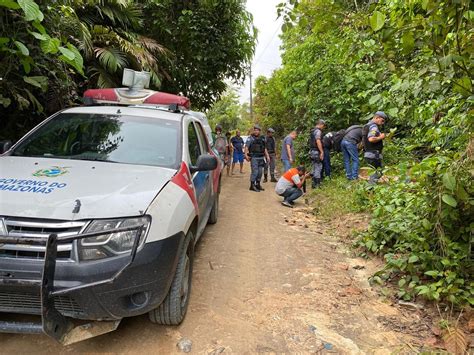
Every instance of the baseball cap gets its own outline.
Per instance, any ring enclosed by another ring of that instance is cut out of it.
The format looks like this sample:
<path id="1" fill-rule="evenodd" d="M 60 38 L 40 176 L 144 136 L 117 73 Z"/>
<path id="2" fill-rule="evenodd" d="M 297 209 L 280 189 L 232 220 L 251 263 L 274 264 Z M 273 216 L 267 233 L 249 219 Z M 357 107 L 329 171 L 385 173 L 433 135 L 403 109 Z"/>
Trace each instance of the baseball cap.
<path id="1" fill-rule="evenodd" d="M 267 132 L 273 133 L 276 131 L 272 128 L 268 128 Z"/>
<path id="2" fill-rule="evenodd" d="M 388 116 L 382 111 L 377 111 L 375 114 L 375 116 L 378 116 L 384 119 L 388 119 Z"/>
<path id="3" fill-rule="evenodd" d="M 261 128 L 257 123 L 255 126 L 254 124 L 254 129 L 262 130 L 261 129 Z"/>

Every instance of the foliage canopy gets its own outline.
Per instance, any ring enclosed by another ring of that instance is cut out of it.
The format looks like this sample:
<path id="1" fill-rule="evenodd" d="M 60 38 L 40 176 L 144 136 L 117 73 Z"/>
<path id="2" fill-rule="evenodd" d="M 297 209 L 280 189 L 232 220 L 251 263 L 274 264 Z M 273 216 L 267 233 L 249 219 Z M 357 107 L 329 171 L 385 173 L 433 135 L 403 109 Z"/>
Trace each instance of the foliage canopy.
<path id="1" fill-rule="evenodd" d="M 226 89 L 225 78 L 237 82 L 244 79 L 248 63 L 254 52 L 255 36 L 251 15 L 245 10 L 245 2 L 241 0 L 220 1 L 214 0 L 196 0 L 181 2 L 166 0 L 56 0 L 52 1 L 18 0 L 2 0 L 0 4 L 0 138 L 17 139 L 47 115 L 65 107 L 79 103 L 82 92 L 87 88 L 120 86 L 123 68 L 127 68 L 152 72 L 152 88 L 190 96 L 195 109 L 208 108 Z"/>

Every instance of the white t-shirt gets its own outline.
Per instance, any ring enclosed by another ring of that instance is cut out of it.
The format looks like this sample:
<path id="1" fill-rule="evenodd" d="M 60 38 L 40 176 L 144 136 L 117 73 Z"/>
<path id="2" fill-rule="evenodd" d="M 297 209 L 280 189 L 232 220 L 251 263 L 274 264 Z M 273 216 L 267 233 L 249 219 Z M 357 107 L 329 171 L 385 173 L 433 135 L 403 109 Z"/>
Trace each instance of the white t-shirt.
<path id="1" fill-rule="evenodd" d="M 295 185 L 299 185 L 301 182 L 300 175 L 296 174 L 291 177 L 292 181 L 287 180 L 284 176 L 280 177 L 275 187 L 275 192 L 279 195 L 283 194 L 287 189 L 292 187 Z"/>

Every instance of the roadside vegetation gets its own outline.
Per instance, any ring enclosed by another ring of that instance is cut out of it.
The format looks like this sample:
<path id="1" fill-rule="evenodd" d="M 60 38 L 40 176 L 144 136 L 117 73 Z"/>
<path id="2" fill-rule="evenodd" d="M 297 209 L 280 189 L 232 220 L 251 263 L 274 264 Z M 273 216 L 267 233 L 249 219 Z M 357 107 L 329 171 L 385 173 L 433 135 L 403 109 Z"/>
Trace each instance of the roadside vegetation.
<path id="1" fill-rule="evenodd" d="M 363 181 L 353 185 L 338 178 L 325 184 L 323 190 L 316 193 L 328 202 L 318 208 L 324 216 L 326 208 L 343 212 L 357 210 L 372 214 L 368 230 L 360 234 L 356 243 L 363 253 L 381 255 L 387 264 L 380 276 L 381 281 L 398 282 L 398 298 L 405 300 L 420 298 L 462 306 L 474 303 L 474 265 L 473 261 L 474 205 L 473 81 L 473 30 L 474 10 L 471 1 L 412 0 L 408 1 L 292 1 L 279 6 L 279 12 L 283 19 L 283 65 L 269 78 L 257 78 L 255 88 L 255 111 L 259 122 L 265 127 L 273 127 L 280 136 L 295 128 L 301 132 L 298 143 L 299 161 L 304 161 L 309 130 L 319 118 L 326 119 L 331 132 L 368 121 L 376 110 L 384 110 L 390 117 L 384 130 L 393 132 L 384 149 L 385 174 L 388 178 L 385 183 L 372 188 Z"/>
<path id="2" fill-rule="evenodd" d="M 47 116 L 65 107 L 78 104 L 83 93 L 87 88 L 108 87 L 120 87 L 123 68 L 150 71 L 152 89 L 184 94 L 190 98 L 194 109 L 206 109 L 226 91 L 226 79 L 240 83 L 245 77 L 249 62 L 253 55 L 256 35 L 251 16 L 245 9 L 245 2 L 241 0 L 219 1 L 189 1 L 181 2 L 166 0 L 61 0 L 55 1 L 21 0 L 2 0 L 0 4 L 0 139 L 17 139 Z"/>

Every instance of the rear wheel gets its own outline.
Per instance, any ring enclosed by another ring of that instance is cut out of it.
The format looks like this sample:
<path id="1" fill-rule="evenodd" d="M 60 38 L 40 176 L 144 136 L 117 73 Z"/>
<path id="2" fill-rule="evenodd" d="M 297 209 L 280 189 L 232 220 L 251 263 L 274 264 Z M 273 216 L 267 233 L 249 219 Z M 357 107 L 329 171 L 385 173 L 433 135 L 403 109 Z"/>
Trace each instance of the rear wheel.
<path id="1" fill-rule="evenodd" d="M 214 202 L 213 205 L 208 221 L 209 224 L 213 224 L 217 223 L 218 218 L 219 200 L 219 192 L 217 192 L 215 196 Z"/>
<path id="2" fill-rule="evenodd" d="M 159 324 L 170 325 L 179 325 L 184 319 L 188 306 L 191 288 L 194 251 L 194 235 L 192 231 L 189 231 L 182 246 L 178 263 L 174 277 L 168 294 L 162 304 L 157 308 L 149 312 L 149 318 L 151 322 Z"/>

